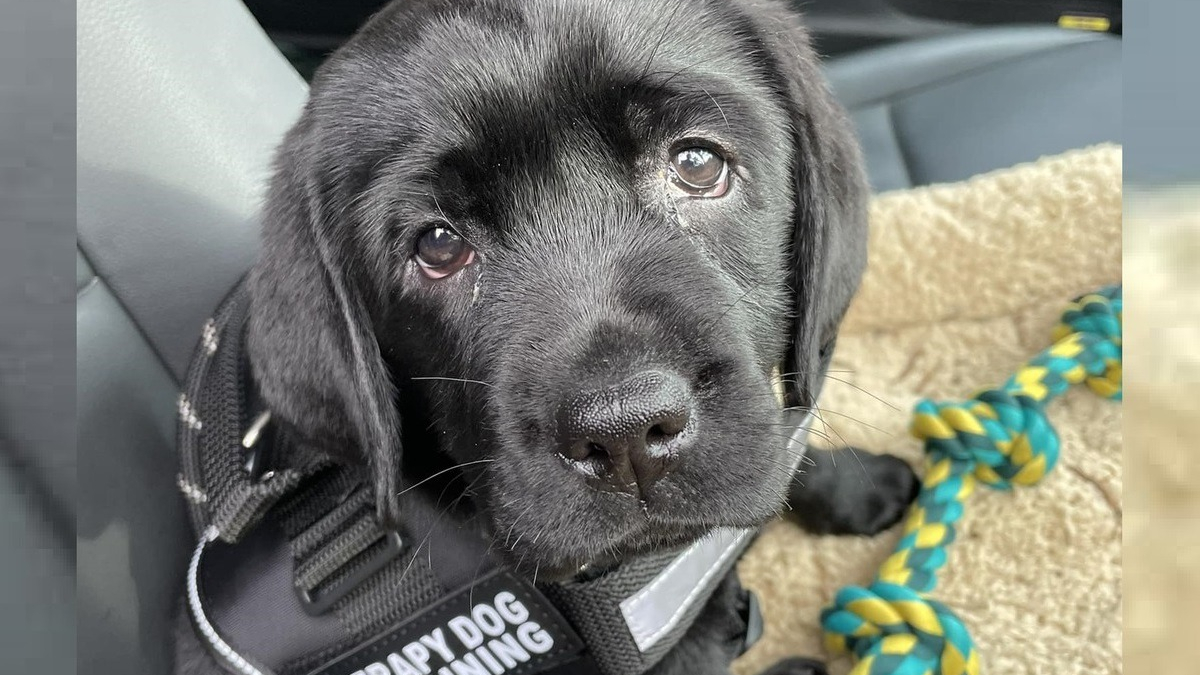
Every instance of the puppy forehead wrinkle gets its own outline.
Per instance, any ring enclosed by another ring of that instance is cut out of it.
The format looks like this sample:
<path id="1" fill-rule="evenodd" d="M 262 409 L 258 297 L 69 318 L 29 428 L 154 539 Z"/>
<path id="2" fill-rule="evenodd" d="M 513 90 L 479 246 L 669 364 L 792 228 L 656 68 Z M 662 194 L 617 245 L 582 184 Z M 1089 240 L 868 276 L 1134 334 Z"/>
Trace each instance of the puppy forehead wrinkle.
<path id="1" fill-rule="evenodd" d="M 516 87 L 537 95 L 546 71 L 561 62 L 568 49 L 591 51 L 596 69 L 601 76 L 619 74 L 638 76 L 649 74 L 671 75 L 685 70 L 725 79 L 731 87 L 742 84 L 757 70 L 751 67 L 752 58 L 704 3 L 688 0 L 677 0 L 674 7 L 634 0 L 595 2 L 588 0 L 537 0 L 510 4 L 512 12 L 523 19 L 523 30 L 516 31 L 484 20 L 469 20 L 473 9 L 439 15 L 426 24 L 400 70 L 445 91 L 441 101 L 451 112 L 463 101 L 461 87 L 481 91 L 506 89 L 511 95 Z M 594 72 L 578 72 L 577 78 L 592 77 Z"/>

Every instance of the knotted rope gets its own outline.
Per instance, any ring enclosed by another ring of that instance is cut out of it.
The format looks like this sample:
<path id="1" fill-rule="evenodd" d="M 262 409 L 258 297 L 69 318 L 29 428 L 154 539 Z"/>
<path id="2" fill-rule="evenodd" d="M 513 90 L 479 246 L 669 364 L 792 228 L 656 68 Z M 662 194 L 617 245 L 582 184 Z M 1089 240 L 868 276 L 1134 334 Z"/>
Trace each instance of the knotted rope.
<path id="1" fill-rule="evenodd" d="M 1121 400 L 1121 288 L 1118 284 L 1078 298 L 1068 306 L 1053 334 L 1055 343 L 1022 366 L 1001 388 L 984 391 L 965 402 L 922 401 L 916 406 L 911 432 L 925 443 L 925 470 L 920 492 L 904 525 L 904 535 L 869 587 L 844 587 L 821 616 L 827 647 L 835 653 L 851 652 L 859 660 L 850 675 L 977 675 L 980 662 L 966 627 L 948 607 L 929 598 L 937 583 L 936 572 L 947 562 L 947 546 L 955 539 L 955 524 L 963 514 L 963 505 L 978 481 L 996 489 L 1035 484 L 1056 465 L 1060 441 L 1044 412 L 1045 405 L 1074 384 L 1085 382 L 1094 392 L 1113 400 Z"/>

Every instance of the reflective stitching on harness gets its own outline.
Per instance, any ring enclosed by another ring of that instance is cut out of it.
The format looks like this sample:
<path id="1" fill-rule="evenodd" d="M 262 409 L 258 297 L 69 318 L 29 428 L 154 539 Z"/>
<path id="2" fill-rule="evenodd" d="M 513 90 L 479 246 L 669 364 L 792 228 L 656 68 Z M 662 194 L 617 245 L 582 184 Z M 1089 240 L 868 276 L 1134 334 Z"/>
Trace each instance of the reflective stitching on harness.
<path id="1" fill-rule="evenodd" d="M 205 503 L 209 500 L 207 494 L 197 486 L 191 483 L 181 474 L 177 474 L 177 485 L 186 498 L 195 503 Z"/>
<path id="2" fill-rule="evenodd" d="M 203 327 L 202 334 L 202 344 L 208 355 L 214 354 L 218 347 L 219 341 L 217 329 L 215 320 L 211 318 L 206 321 Z"/>
<path id="3" fill-rule="evenodd" d="M 190 428 L 199 431 L 202 427 L 202 422 L 197 416 L 186 394 L 181 393 L 177 402 L 177 408 L 180 419 Z"/>
<path id="4" fill-rule="evenodd" d="M 218 537 L 218 531 L 210 526 L 205 531 L 194 552 L 187 571 L 187 592 L 189 608 L 195 625 L 199 633 L 208 643 L 209 647 L 222 657 L 228 665 L 242 675 L 269 675 L 248 662 L 222 639 L 208 620 L 201 604 L 199 593 L 198 573 L 200 560 L 206 545 Z"/>

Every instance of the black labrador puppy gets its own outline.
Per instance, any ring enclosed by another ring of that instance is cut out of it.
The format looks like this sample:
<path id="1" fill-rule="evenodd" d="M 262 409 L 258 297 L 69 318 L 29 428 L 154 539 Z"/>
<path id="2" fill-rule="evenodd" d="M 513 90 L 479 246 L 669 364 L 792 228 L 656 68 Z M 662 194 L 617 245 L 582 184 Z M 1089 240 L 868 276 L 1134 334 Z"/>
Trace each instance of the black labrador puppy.
<path id="1" fill-rule="evenodd" d="M 865 265 L 867 195 L 858 148 L 843 111 L 831 96 L 804 28 L 784 3 L 767 0 L 401 0 L 382 10 L 320 68 L 303 115 L 283 143 L 267 205 L 262 257 L 251 275 L 252 311 L 247 347 L 263 399 L 293 435 L 370 468 L 381 518 L 396 518 L 398 484 L 449 466 L 477 462 L 483 476 L 474 501 L 514 563 L 548 581 L 693 541 L 717 526 L 757 527 L 780 511 L 786 497 L 805 525 L 822 532 L 871 534 L 895 522 L 913 494 L 914 477 L 903 461 L 871 455 L 843 465 L 844 479 L 821 461 L 799 485 L 785 459 L 782 407 L 813 407 L 839 326 Z M 733 575 L 684 639 L 653 673 L 726 674 L 741 624 Z M 191 636 L 184 636 L 180 667 L 186 672 L 210 672 Z M 778 673 L 819 672 L 815 662 L 779 664 Z"/>

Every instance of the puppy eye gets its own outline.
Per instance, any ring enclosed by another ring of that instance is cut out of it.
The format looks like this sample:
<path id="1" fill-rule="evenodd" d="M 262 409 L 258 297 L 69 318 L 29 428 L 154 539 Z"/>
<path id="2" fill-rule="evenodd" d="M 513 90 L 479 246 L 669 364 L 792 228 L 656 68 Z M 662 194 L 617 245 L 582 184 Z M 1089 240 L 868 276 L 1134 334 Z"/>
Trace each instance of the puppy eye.
<path id="1" fill-rule="evenodd" d="M 417 240 L 414 257 L 424 275 L 431 279 L 441 279 L 454 274 L 474 260 L 474 250 L 462 237 L 447 227 L 435 226 L 424 231 Z"/>
<path id="2" fill-rule="evenodd" d="M 671 177 L 676 186 L 690 195 L 701 197 L 720 197 L 727 192 L 729 185 L 729 176 L 728 163 L 722 155 L 711 149 L 697 146 L 685 148 L 676 152 L 671 161 Z"/>

